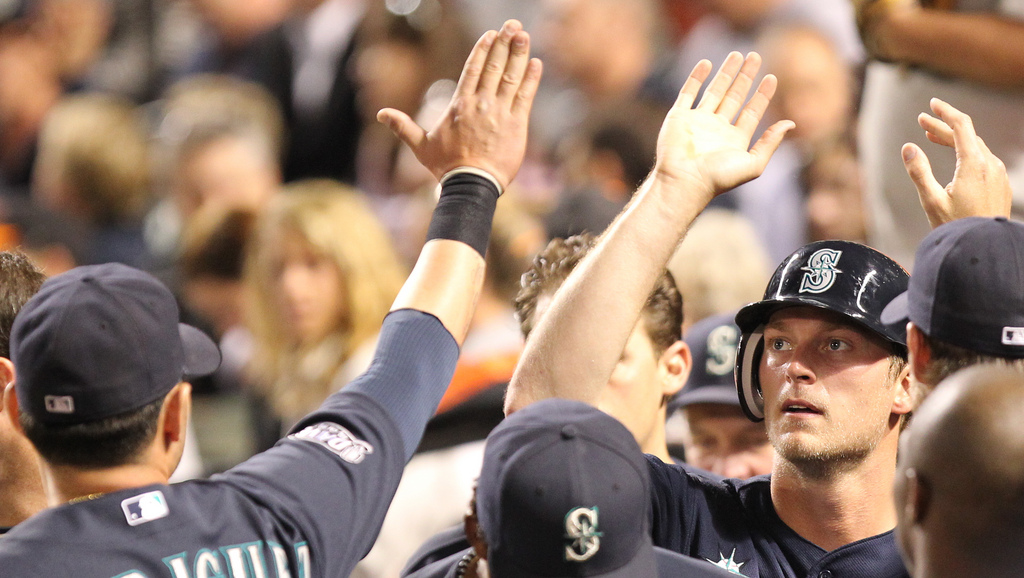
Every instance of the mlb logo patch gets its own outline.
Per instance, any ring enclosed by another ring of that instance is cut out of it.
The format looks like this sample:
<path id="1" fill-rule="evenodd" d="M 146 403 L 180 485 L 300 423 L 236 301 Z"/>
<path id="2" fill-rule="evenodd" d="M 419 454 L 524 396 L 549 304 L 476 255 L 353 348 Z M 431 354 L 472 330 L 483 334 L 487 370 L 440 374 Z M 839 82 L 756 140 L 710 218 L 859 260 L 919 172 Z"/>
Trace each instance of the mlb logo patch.
<path id="1" fill-rule="evenodd" d="M 165 498 L 161 491 L 157 490 L 123 500 L 121 504 L 127 523 L 131 526 L 135 526 L 169 516 L 169 508 Z"/>
<path id="2" fill-rule="evenodd" d="M 1006 345 L 1017 346 L 1024 346 L 1024 327 L 1004 327 L 1002 333 L 1002 343 Z"/>
<path id="3" fill-rule="evenodd" d="M 45 410 L 50 413 L 70 414 L 74 414 L 74 400 L 72 396 L 68 396 L 46 395 L 44 399 Z"/>

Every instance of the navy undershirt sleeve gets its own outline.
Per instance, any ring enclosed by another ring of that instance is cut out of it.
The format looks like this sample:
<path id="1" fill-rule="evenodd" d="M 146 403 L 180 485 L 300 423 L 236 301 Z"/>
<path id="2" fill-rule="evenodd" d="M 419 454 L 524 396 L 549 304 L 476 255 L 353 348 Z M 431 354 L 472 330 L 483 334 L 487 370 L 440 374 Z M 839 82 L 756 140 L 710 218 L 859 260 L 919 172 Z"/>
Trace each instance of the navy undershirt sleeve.
<path id="1" fill-rule="evenodd" d="M 346 391 L 359 392 L 372 398 L 392 417 L 402 437 L 406 460 L 410 459 L 420 442 L 428 421 L 434 414 L 451 380 L 459 355 L 459 348 L 454 338 L 437 318 L 427 313 L 410 309 L 391 312 L 383 322 L 375 355 L 369 369 L 346 387 Z"/>

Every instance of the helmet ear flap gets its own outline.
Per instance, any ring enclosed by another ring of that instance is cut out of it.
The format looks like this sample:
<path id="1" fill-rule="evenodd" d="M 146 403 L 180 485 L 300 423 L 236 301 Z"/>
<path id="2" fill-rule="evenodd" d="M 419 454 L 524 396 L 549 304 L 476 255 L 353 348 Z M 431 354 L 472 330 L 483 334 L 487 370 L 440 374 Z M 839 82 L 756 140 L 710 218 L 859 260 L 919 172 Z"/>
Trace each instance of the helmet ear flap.
<path id="1" fill-rule="evenodd" d="M 763 395 L 759 381 L 759 365 L 764 350 L 763 325 L 759 325 L 754 331 L 741 335 L 738 347 L 735 370 L 735 379 L 741 408 L 750 420 L 756 422 L 764 421 L 764 404 Z"/>

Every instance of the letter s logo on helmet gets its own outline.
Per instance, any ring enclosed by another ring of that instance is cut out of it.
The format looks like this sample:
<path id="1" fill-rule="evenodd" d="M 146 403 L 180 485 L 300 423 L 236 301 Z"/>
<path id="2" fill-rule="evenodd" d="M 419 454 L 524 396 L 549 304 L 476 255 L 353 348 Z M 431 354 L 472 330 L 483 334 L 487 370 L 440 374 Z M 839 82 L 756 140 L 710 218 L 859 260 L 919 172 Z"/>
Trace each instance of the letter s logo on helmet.
<path id="1" fill-rule="evenodd" d="M 842 251 L 824 248 L 812 254 L 807 261 L 807 265 L 801 268 L 805 272 L 798 292 L 803 293 L 811 293 L 818 294 L 828 290 L 834 284 L 837 274 L 842 273 L 837 267 Z"/>

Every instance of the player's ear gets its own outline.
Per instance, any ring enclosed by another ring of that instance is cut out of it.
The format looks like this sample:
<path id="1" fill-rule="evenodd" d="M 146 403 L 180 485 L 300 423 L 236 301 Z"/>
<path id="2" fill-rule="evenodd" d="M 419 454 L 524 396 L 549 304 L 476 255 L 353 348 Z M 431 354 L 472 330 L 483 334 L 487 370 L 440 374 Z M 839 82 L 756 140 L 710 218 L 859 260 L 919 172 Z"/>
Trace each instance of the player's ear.
<path id="1" fill-rule="evenodd" d="M 0 416 L 0 419 L 9 419 L 14 429 L 20 433 L 24 434 L 19 419 L 19 413 L 18 402 L 14 382 L 11 381 L 4 387 L 2 404 L 0 404 L 0 408 L 7 417 Z"/>
<path id="2" fill-rule="evenodd" d="M 174 387 L 165 397 L 164 404 L 161 411 L 162 427 L 165 447 L 175 442 L 184 441 L 189 417 L 191 410 L 191 384 L 182 381 Z"/>
<path id="3" fill-rule="evenodd" d="M 927 480 L 918 475 L 915 469 L 909 468 L 903 473 L 906 477 L 905 481 L 906 489 L 905 512 L 906 520 L 914 525 L 921 525 L 928 515 L 931 501 L 931 487 Z"/>
<path id="4" fill-rule="evenodd" d="M 678 392 L 686 383 L 692 367 L 692 354 L 687 344 L 683 340 L 678 340 L 668 347 L 661 355 L 658 363 L 662 378 L 662 394 L 667 398 Z"/>

